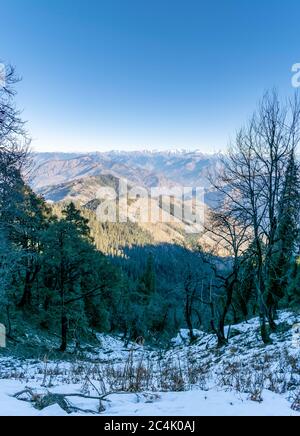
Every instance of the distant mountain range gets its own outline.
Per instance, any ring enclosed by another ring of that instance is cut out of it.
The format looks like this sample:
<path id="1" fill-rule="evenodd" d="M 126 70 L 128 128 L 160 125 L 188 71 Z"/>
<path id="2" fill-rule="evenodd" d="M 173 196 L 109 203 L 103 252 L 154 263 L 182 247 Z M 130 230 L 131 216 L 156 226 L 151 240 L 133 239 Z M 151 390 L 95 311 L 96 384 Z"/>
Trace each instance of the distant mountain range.
<path id="1" fill-rule="evenodd" d="M 96 186 L 111 186 L 116 184 L 118 179 L 126 179 L 130 185 L 148 188 L 163 187 L 169 188 L 178 186 L 193 187 L 204 187 L 206 191 L 206 202 L 209 206 L 215 198 L 215 193 L 210 189 L 209 174 L 214 175 L 219 171 L 220 167 L 219 155 L 204 154 L 198 151 L 190 152 L 185 151 L 165 152 L 140 151 L 136 152 L 112 152 L 103 153 L 99 152 L 85 154 L 65 153 L 37 153 L 33 155 L 34 168 L 30 182 L 35 191 L 45 196 L 46 200 L 60 201 L 70 196 L 76 198 L 76 193 L 81 196 L 84 192 L 85 199 L 92 196 Z"/>
<path id="2" fill-rule="evenodd" d="M 56 203 L 64 201 L 73 201 L 87 209 L 96 211 L 100 203 L 97 193 L 100 188 L 114 188 L 117 193 L 120 179 L 127 180 L 129 188 L 136 186 L 148 189 L 158 187 L 163 188 L 186 187 L 196 188 L 201 187 L 205 188 L 205 198 L 203 207 L 206 210 L 216 204 L 217 195 L 209 181 L 209 176 L 214 177 L 221 169 L 220 156 L 204 154 L 197 151 L 193 152 L 180 151 L 172 152 L 158 152 L 140 151 L 138 152 L 116 152 L 79 154 L 75 153 L 37 153 L 32 156 L 33 166 L 30 179 L 30 183 L 35 192 L 44 196 L 46 200 Z M 158 207 L 162 219 L 156 223 L 146 222 L 135 216 L 130 216 L 129 220 L 141 229 L 148 232 L 156 243 L 172 243 L 183 244 L 187 237 L 186 226 L 194 232 L 195 226 L 189 221 L 176 220 L 170 210 L 170 206 L 158 197 L 151 200 L 151 207 Z M 141 210 L 146 210 L 149 204 L 146 200 L 138 200 Z M 123 215 L 126 211 L 120 202 L 118 208 L 119 217 Z M 203 234 L 200 239 L 203 245 L 211 244 Z M 174 198 L 173 207 L 181 208 L 181 203 Z M 187 207 L 194 210 L 194 204 L 190 199 Z"/>

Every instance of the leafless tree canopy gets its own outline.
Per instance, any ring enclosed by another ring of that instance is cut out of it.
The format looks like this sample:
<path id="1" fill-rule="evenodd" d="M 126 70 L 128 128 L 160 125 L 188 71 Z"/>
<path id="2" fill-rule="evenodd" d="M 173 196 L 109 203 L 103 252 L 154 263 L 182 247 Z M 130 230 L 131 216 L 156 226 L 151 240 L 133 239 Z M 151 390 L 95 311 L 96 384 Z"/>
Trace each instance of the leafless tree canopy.
<path id="1" fill-rule="evenodd" d="M 253 247 L 251 255 L 255 256 L 256 262 L 256 285 L 262 323 L 262 329 L 265 330 L 265 317 L 267 317 L 271 326 L 275 328 L 273 316 L 267 305 L 266 284 L 276 241 L 276 234 L 278 227 L 281 200 L 284 188 L 285 176 L 291 156 L 296 154 L 300 138 L 300 102 L 298 94 L 284 103 L 280 101 L 276 90 L 265 94 L 259 105 L 257 112 L 253 115 L 248 124 L 238 132 L 235 143 L 231 145 L 227 153 L 222 159 L 223 170 L 218 182 L 211 180 L 223 199 L 216 210 L 212 213 L 210 231 L 212 237 L 222 244 L 235 260 L 241 257 L 249 246 Z"/>
<path id="2" fill-rule="evenodd" d="M 9 163 L 17 166 L 20 170 L 25 163 L 28 153 L 28 149 L 30 142 L 25 127 L 24 123 L 21 118 L 21 113 L 16 107 L 14 102 L 15 90 L 15 86 L 20 80 L 15 73 L 15 69 L 11 66 L 7 66 L 6 69 L 5 82 L 5 86 L 0 88 L 0 152 L 1 160 L 7 161 L 9 158 Z"/>
<path id="3" fill-rule="evenodd" d="M 6 69 L 5 86 L 0 88 L 0 201 L 1 213 L 5 207 L 6 209 L 9 202 L 12 187 L 20 177 L 21 173 L 25 174 L 28 161 L 28 157 L 30 141 L 26 131 L 24 123 L 21 118 L 21 114 L 17 109 L 14 102 L 15 90 L 15 86 L 19 80 L 13 67 L 9 66 Z"/>

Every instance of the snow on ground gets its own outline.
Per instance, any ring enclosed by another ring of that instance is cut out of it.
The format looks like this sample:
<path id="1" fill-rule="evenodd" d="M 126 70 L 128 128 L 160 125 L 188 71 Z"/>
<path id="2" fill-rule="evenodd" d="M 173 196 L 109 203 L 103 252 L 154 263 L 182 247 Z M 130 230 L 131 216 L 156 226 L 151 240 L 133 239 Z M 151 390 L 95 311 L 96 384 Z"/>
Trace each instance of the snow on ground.
<path id="1" fill-rule="evenodd" d="M 140 415 L 152 416 L 257 415 L 300 415 L 300 316 L 287 312 L 279 312 L 278 332 L 272 335 L 273 344 L 264 347 L 260 339 L 258 318 L 227 328 L 230 338 L 228 346 L 221 349 L 217 348 L 216 336 L 195 330 L 196 342 L 190 346 L 188 332 L 183 329 L 172 342 L 172 346 L 167 350 L 157 350 L 131 344 L 126 347 L 120 337 L 98 335 L 99 347 L 87 347 L 81 356 L 65 361 L 32 360 L 8 357 L 0 357 L 0 415 L 26 415 L 52 416 L 68 414 L 57 404 L 50 405 L 42 410 L 37 410 L 32 403 L 20 400 L 28 400 L 29 396 L 25 394 L 18 399 L 13 396 L 27 387 L 33 390 L 35 396 L 44 395 L 49 391 L 54 394 L 97 396 L 111 392 L 101 403 L 101 408 L 98 400 L 72 396 L 66 398 L 70 404 L 84 410 L 109 416 L 123 415 L 127 416 Z M 84 414 L 81 410 L 75 414 Z"/>
<path id="2" fill-rule="evenodd" d="M 17 400 L 18 399 L 13 398 L 13 395 L 24 388 L 24 385 L 19 382 L 8 380 L 0 380 L 0 415 L 3 416 L 57 416 L 66 415 L 61 408 L 57 405 L 52 406 L 42 411 L 37 410 L 29 403 Z"/>
<path id="3" fill-rule="evenodd" d="M 292 410 L 288 401 L 281 396 L 273 393 L 267 390 L 263 392 L 263 400 L 261 403 L 250 401 L 245 394 L 241 395 L 233 392 L 227 392 L 222 390 L 212 389 L 207 392 L 196 390 L 184 392 L 158 393 L 151 399 L 144 398 L 142 394 L 117 394 L 110 396 L 111 403 L 108 408 L 102 415 L 107 416 L 227 416 L 300 416 L 300 413 Z M 13 381 L 0 381 L 0 416 L 66 416 L 67 414 L 57 405 L 51 406 L 41 411 L 36 410 L 30 403 L 17 400 L 12 396 L 25 387 L 21 383 Z M 72 402 L 77 406 L 83 408 L 96 409 L 97 406 L 95 401 L 86 401 L 78 398 L 78 402 L 72 398 Z M 71 386 L 72 390 L 68 386 L 61 389 L 53 389 L 54 392 L 74 392 L 74 386 Z M 82 413 L 72 414 L 75 415 L 84 415 Z"/>
<path id="4" fill-rule="evenodd" d="M 263 392 L 264 401 L 259 403 L 248 400 L 246 395 L 238 395 L 232 392 L 229 392 L 213 389 L 207 392 L 201 391 L 193 391 L 174 393 L 166 393 L 162 394 L 160 399 L 151 403 L 147 403 L 143 402 L 134 404 L 134 397 L 132 402 L 122 396 L 117 396 L 113 406 L 108 411 L 108 415 L 116 415 L 163 416 L 228 416 L 232 415 L 237 416 L 249 415 L 254 416 L 258 415 L 265 416 L 275 416 L 279 415 L 286 416 L 300 416 L 300 414 L 291 410 L 290 405 L 287 401 L 279 395 L 274 394 L 268 391 Z"/>

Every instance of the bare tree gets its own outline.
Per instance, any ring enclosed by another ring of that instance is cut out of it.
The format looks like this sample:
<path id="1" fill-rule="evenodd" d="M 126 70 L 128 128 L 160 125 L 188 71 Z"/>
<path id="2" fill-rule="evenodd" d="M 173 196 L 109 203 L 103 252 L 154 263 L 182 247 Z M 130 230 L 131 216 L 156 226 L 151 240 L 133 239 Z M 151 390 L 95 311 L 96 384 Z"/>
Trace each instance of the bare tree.
<path id="1" fill-rule="evenodd" d="M 241 266 L 244 260 L 243 256 L 247 250 L 248 226 L 242 227 L 226 201 L 225 200 L 222 206 L 218 211 L 212 211 L 210 214 L 208 233 L 210 238 L 214 243 L 212 255 L 207 259 L 212 268 L 213 274 L 211 278 L 210 300 L 205 302 L 211 307 L 211 327 L 218 337 L 218 343 L 220 347 L 227 343 L 227 338 L 225 334 L 225 323 L 230 310 L 233 309 L 233 301 L 234 293 L 239 283 L 239 275 Z M 218 256 L 221 252 L 223 254 Z"/>
<path id="2" fill-rule="evenodd" d="M 197 294 L 199 283 L 199 281 L 189 264 L 184 275 L 184 280 L 183 284 L 185 297 L 184 310 L 185 318 L 189 331 L 190 341 L 191 345 L 196 339 L 194 334 L 193 319 L 193 315 L 195 311 L 196 314 L 196 309 L 195 305 L 197 298 Z"/>
<path id="3" fill-rule="evenodd" d="M 16 108 L 14 101 L 15 92 L 13 87 L 19 80 L 12 66 L 6 67 L 5 82 L 4 86 L 0 86 L 0 221 L 4 221 L 6 212 L 13 204 L 14 198 L 13 191 L 15 186 L 22 183 L 22 174 L 24 173 L 28 159 L 28 153 L 30 142 L 20 113 Z"/>
<path id="4" fill-rule="evenodd" d="M 5 79 L 4 86 L 0 86 L 0 152 L 5 152 L 14 154 L 16 165 L 18 161 L 18 166 L 19 170 L 25 163 L 28 151 L 28 147 L 30 142 L 25 128 L 25 124 L 22 120 L 20 111 L 16 107 L 14 101 L 15 93 L 15 85 L 21 80 L 16 74 L 14 67 L 8 65 L 5 70 Z"/>
<path id="5" fill-rule="evenodd" d="M 275 330 L 274 312 L 267 304 L 267 289 L 266 285 L 272 256 L 276 240 L 276 233 L 278 222 L 279 205 L 283 186 L 283 179 L 289 160 L 291 152 L 296 149 L 299 142 L 300 124 L 300 103 L 297 94 L 294 99 L 283 104 L 279 101 L 278 94 L 274 91 L 264 95 L 257 112 L 253 116 L 248 124 L 238 132 L 235 143 L 230 147 L 227 155 L 222 158 L 223 171 L 218 181 L 213 184 L 224 199 L 237 226 L 243 229 L 247 229 L 247 239 L 253 247 L 256 260 L 255 265 L 256 291 L 258 296 L 262 338 L 265 343 L 270 342 L 266 324 L 267 319 L 271 329 Z"/>

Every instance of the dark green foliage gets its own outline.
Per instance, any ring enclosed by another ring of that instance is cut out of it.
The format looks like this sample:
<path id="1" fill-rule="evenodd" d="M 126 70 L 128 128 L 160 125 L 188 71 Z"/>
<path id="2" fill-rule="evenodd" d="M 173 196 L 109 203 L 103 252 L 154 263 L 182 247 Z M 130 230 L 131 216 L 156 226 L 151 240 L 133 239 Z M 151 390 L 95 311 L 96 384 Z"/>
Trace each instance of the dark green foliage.
<path id="1" fill-rule="evenodd" d="M 255 276 L 255 251 L 253 246 L 250 246 L 241 260 L 241 265 L 239 273 L 239 282 L 235 289 L 233 308 L 234 310 L 233 317 L 233 321 L 237 322 L 241 320 L 247 319 L 252 316 L 255 315 L 257 307 L 257 299 L 255 285 L 256 287 Z"/>
<path id="2" fill-rule="evenodd" d="M 73 224 L 76 229 L 76 232 L 81 236 L 87 238 L 91 237 L 90 236 L 89 220 L 83 217 L 81 213 L 77 208 L 76 210 L 75 204 L 71 201 L 62 212 L 63 215 L 66 222 Z"/>
<path id="3" fill-rule="evenodd" d="M 299 234 L 300 187 L 299 168 L 295 160 L 294 152 L 291 152 L 290 159 L 287 168 L 279 207 L 277 227 L 275 237 L 275 242 L 269 266 L 269 275 L 267 285 L 267 305 L 272 309 L 276 309 L 279 303 L 283 298 L 288 299 L 293 297 L 292 289 L 289 285 L 290 278 L 289 276 L 294 257 Z"/>
<path id="4" fill-rule="evenodd" d="M 299 310 L 300 308 L 300 261 L 299 257 L 298 257 L 292 266 L 290 272 L 290 278 L 289 283 L 287 289 L 287 295 L 286 299 L 287 303 L 290 308 Z"/>
<path id="5" fill-rule="evenodd" d="M 138 292 L 143 303 L 145 305 L 149 304 L 156 290 L 156 279 L 154 262 L 153 255 L 149 253 L 145 271 L 141 277 L 139 281 L 138 288 Z"/>

